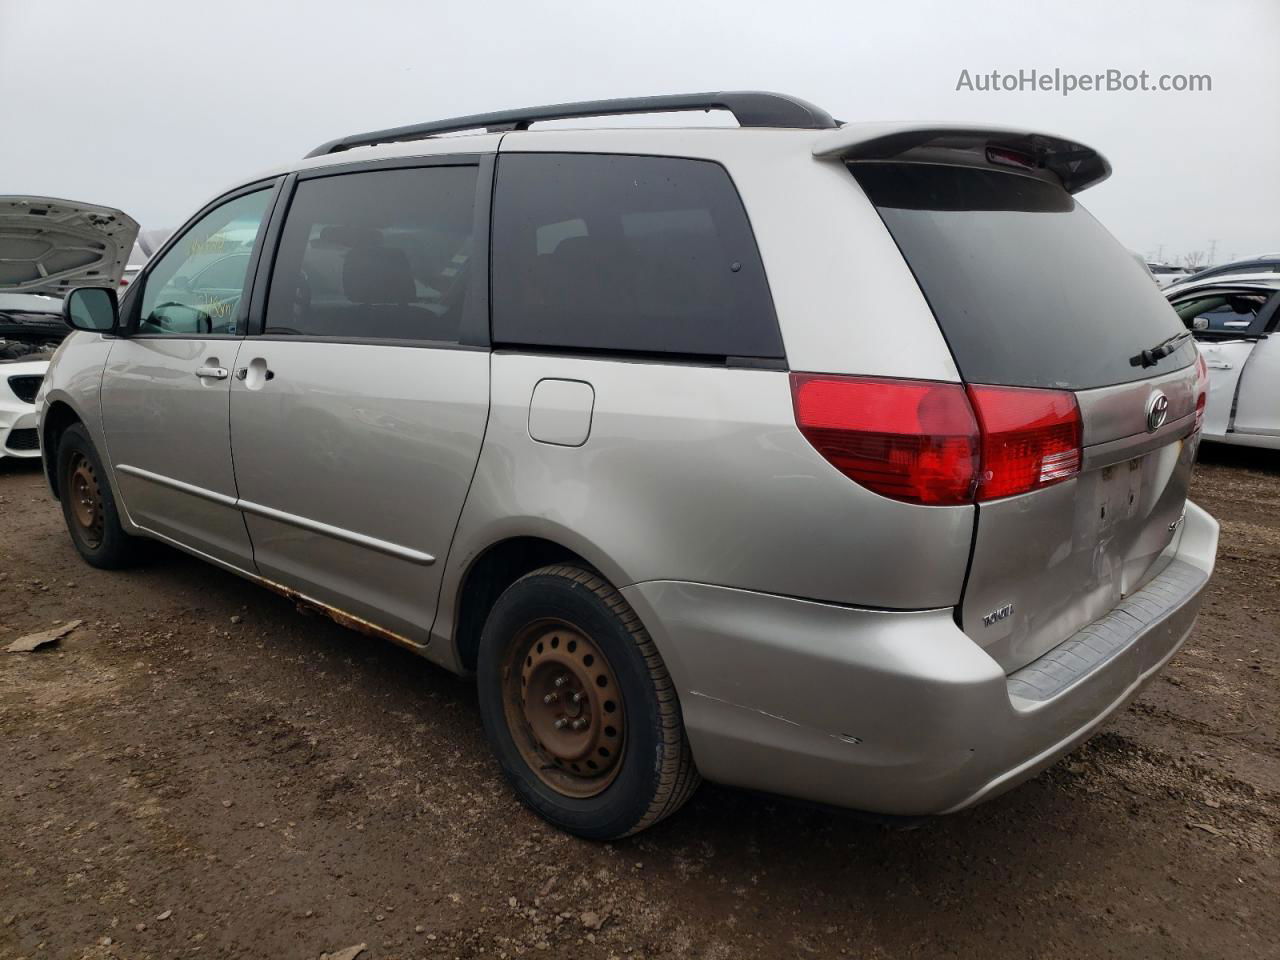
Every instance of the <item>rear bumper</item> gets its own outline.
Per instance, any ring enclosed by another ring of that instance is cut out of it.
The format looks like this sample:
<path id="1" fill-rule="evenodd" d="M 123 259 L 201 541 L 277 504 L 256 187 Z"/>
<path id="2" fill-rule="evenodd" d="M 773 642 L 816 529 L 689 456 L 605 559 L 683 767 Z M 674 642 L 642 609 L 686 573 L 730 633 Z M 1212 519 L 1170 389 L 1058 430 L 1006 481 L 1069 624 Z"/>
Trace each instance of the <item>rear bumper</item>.
<path id="1" fill-rule="evenodd" d="M 657 582 L 635 584 L 622 590 L 651 631 L 678 686 L 684 718 L 699 770 L 712 781 L 886 814 L 918 815 L 951 812 L 976 804 L 1038 773 L 1093 733 L 1115 711 L 1131 700 L 1180 647 L 1194 623 L 1216 553 L 1218 524 L 1203 510 L 1189 502 L 1181 533 L 1161 573 L 1112 612 L 1010 677 L 957 627 L 950 609 L 910 612 L 860 610 L 700 584 Z"/>

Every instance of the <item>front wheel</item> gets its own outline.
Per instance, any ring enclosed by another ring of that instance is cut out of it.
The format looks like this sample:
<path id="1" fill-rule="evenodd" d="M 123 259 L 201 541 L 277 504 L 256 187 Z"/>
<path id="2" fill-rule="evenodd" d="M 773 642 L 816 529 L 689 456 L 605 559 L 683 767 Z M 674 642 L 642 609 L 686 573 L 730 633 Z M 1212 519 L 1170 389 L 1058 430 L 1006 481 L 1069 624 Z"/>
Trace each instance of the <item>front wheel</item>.
<path id="1" fill-rule="evenodd" d="M 115 569 L 130 565 L 138 559 L 143 542 L 123 531 L 114 498 L 101 461 L 84 427 L 78 423 L 66 428 L 58 443 L 56 459 L 58 490 L 66 524 L 74 545 L 84 560 L 93 566 L 106 569 Z"/>
<path id="2" fill-rule="evenodd" d="M 653 641 L 621 594 L 595 572 L 580 567 L 557 564 L 537 570 L 517 581 L 501 595 L 484 625 L 477 664 L 480 710 L 488 739 L 509 781 L 525 804 L 558 827 L 589 839 L 611 839 L 638 832 L 678 810 L 700 783 L 684 729 L 675 689 Z"/>

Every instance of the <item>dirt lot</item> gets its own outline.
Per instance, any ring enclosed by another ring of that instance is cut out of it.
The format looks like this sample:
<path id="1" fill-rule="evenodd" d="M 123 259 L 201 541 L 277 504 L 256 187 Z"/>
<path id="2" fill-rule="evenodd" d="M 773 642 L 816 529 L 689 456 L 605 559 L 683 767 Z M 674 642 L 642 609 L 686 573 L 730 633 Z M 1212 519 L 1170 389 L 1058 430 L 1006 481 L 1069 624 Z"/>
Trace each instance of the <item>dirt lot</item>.
<path id="1" fill-rule="evenodd" d="M 57 645 L 29 654 L 0 654 L 0 957 L 312 957 L 365 942 L 363 958 L 544 956 L 605 957 L 1280 957 L 1280 456 L 1207 451 L 1194 494 L 1223 524 L 1218 571 L 1198 629 L 1161 679 L 1103 733 L 1042 777 L 982 807 L 908 831 L 886 829 L 849 816 L 707 786 L 678 817 L 630 841 L 598 846 L 557 834 L 522 809 L 503 785 L 482 741 L 473 688 L 403 651 L 296 612 L 287 601 L 175 552 L 126 575 L 94 571 L 77 560 L 37 468 L 0 463 L 0 643 L 68 619 L 86 622 Z"/>

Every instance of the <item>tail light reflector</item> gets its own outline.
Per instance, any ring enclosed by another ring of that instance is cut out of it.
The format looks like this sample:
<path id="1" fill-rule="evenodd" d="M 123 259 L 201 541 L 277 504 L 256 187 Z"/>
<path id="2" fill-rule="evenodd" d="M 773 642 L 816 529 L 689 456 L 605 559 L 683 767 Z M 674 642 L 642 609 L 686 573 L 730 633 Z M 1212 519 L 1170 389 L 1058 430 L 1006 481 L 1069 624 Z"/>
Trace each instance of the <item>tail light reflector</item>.
<path id="1" fill-rule="evenodd" d="M 1080 469 L 1082 425 L 1074 395 L 1066 391 L 971 385 L 912 380 L 792 373 L 791 382 L 796 421 L 801 432 L 826 460 L 855 482 L 889 498 L 924 505 L 963 505 L 1028 492 L 1074 477 Z"/>

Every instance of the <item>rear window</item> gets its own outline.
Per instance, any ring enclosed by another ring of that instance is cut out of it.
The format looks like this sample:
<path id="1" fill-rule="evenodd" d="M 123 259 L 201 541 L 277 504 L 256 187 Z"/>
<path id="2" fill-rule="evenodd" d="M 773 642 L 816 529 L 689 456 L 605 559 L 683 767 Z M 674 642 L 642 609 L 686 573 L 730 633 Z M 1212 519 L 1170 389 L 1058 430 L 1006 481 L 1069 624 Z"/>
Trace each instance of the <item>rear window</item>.
<path id="1" fill-rule="evenodd" d="M 1189 341 L 1153 368 L 1130 365 L 1130 358 L 1183 330 L 1182 323 L 1153 283 L 1127 252 L 1071 195 L 1057 186 L 1027 176 L 978 168 L 920 164 L 856 163 L 849 167 L 888 227 L 929 302 L 965 381 L 1079 390 L 1149 378 L 1194 363 L 1196 347 Z"/>
<path id="2" fill-rule="evenodd" d="M 615 155 L 509 154 L 499 159 L 493 218 L 492 271 L 492 322 L 494 343 L 569 349 L 706 356 L 783 357 L 782 345 L 762 264 L 740 199 L 725 170 L 715 163 L 677 158 Z"/>

